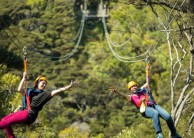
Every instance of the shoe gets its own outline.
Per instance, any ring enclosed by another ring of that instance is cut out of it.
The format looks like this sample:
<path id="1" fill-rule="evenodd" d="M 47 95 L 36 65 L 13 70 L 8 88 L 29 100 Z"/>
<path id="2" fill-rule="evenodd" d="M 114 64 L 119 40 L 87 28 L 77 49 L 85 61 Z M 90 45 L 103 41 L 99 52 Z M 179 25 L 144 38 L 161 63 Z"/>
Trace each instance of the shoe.
<path id="1" fill-rule="evenodd" d="M 163 137 L 162 133 L 158 133 L 156 138 L 163 138 Z"/>
<path id="2" fill-rule="evenodd" d="M 182 138 L 176 131 L 176 134 L 170 137 L 173 138 Z"/>

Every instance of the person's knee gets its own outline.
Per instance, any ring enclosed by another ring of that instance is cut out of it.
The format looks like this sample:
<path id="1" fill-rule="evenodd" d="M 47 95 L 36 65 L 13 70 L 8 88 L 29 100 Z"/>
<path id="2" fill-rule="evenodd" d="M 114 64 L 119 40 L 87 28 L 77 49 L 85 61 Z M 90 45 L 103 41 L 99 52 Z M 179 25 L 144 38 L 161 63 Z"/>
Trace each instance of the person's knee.
<path id="1" fill-rule="evenodd" d="M 2 119 L 0 122 L 0 129 L 3 129 L 9 125 L 6 120 L 7 119 Z"/>
<path id="2" fill-rule="evenodd" d="M 163 118 L 167 121 L 172 120 L 172 119 L 171 115 L 167 112 L 166 113 L 162 115 L 162 119 Z"/>
<path id="3" fill-rule="evenodd" d="M 159 113 L 156 111 L 153 112 L 153 117 L 159 117 Z"/>
<path id="4" fill-rule="evenodd" d="M 172 119 L 171 115 L 169 114 L 167 115 L 166 116 L 166 121 L 171 121 Z"/>
<path id="5" fill-rule="evenodd" d="M 4 122 L 5 120 L 5 118 L 2 118 L 0 122 Z"/>
<path id="6" fill-rule="evenodd" d="M 6 121 L 6 119 L 2 118 L 0 122 L 0 124 L 7 124 Z"/>
<path id="7" fill-rule="evenodd" d="M 4 118 L 0 121 L 6 126 L 10 126 L 11 123 L 10 123 L 9 119 Z"/>

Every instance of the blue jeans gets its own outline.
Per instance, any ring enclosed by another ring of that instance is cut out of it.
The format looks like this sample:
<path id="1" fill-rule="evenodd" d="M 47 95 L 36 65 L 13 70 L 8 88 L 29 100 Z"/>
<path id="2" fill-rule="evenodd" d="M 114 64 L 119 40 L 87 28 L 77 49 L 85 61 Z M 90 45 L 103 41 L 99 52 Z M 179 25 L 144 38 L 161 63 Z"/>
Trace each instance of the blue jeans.
<path id="1" fill-rule="evenodd" d="M 170 130 L 172 135 L 176 134 L 176 128 L 175 128 L 173 120 L 170 114 L 160 106 L 156 104 L 157 105 L 152 106 L 154 107 L 148 107 L 147 105 L 145 112 L 145 117 L 152 118 L 154 126 L 156 133 L 158 133 L 162 132 L 160 121 L 159 117 L 163 118 L 166 122 Z"/>

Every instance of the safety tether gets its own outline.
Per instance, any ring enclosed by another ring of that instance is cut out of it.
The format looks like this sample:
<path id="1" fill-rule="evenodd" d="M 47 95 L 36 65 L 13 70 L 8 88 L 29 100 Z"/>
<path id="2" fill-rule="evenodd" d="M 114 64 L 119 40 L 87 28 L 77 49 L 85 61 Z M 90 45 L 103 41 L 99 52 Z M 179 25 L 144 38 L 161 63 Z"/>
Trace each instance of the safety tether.
<path id="1" fill-rule="evenodd" d="M 27 109 L 30 110 L 31 110 L 30 102 L 30 98 L 28 94 L 27 85 L 27 76 L 25 76 L 25 87 L 24 85 L 26 99 L 27 105 Z M 25 50 L 25 47 L 23 50 L 25 54 L 24 57 L 24 70 L 26 73 L 28 68 L 27 67 L 27 54 Z"/>
<path id="2" fill-rule="evenodd" d="M 148 85 L 148 92 L 146 92 L 145 99 L 146 106 L 149 101 L 149 97 L 148 93 L 150 90 L 150 86 L 149 88 L 150 82 L 150 66 L 148 62 L 147 61 L 146 68 L 146 82 Z"/>

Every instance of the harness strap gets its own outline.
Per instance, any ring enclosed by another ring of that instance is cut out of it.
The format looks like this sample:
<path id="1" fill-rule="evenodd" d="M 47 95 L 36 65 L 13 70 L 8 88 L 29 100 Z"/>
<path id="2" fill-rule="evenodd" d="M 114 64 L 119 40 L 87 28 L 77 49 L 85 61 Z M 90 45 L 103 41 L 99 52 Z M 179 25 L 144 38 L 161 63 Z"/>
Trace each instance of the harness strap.
<path id="1" fill-rule="evenodd" d="M 149 97 L 148 93 L 146 93 L 145 98 L 145 103 L 147 107 L 149 101 Z"/>
<path id="2" fill-rule="evenodd" d="M 25 93 L 27 105 L 27 109 L 30 110 L 31 110 L 30 102 L 30 98 L 28 94 L 27 87 L 27 77 L 25 78 L 26 80 L 25 89 Z M 27 58 L 25 55 L 24 60 L 24 71 L 27 71 Z"/>
<path id="3" fill-rule="evenodd" d="M 30 98 L 28 94 L 28 93 L 27 91 L 26 96 L 27 108 L 29 110 L 31 110 L 30 102 Z"/>
<path id="4" fill-rule="evenodd" d="M 27 59 L 25 55 L 24 60 L 24 71 L 27 71 Z"/>
<path id="5" fill-rule="evenodd" d="M 146 65 L 146 81 L 148 85 L 148 92 L 146 92 L 145 99 L 145 101 L 146 105 L 147 105 L 149 101 L 149 97 L 148 93 L 149 91 L 150 77 L 150 66 L 148 62 Z"/>

